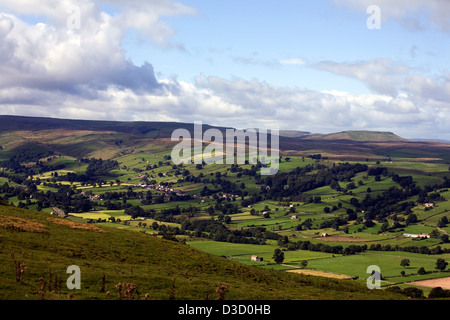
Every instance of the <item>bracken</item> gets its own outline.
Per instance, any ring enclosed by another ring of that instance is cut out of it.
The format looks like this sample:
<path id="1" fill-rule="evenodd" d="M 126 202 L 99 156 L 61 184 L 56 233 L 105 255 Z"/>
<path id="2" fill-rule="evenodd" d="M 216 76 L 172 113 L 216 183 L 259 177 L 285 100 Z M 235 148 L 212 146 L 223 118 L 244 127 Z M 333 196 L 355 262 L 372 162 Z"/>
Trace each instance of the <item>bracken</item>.
<path id="1" fill-rule="evenodd" d="M 47 218 L 47 220 L 53 223 L 73 229 L 88 230 L 102 233 L 106 231 L 96 226 L 88 224 L 83 223 L 79 223 L 72 221 L 54 218 Z"/>
<path id="2" fill-rule="evenodd" d="M 2 228 L 13 231 L 26 232 L 31 232 L 42 233 L 47 232 L 45 225 L 35 222 L 23 218 L 8 216 L 0 216 L 0 228 Z"/>

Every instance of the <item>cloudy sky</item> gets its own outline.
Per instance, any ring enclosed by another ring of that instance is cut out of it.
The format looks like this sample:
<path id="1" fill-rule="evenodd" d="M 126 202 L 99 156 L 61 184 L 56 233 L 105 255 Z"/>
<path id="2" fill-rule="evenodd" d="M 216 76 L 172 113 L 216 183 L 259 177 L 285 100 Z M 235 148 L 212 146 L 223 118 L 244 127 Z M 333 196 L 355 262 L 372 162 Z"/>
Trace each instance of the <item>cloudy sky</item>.
<path id="1" fill-rule="evenodd" d="M 0 0 L 0 114 L 82 119 L 201 122 L 210 124 L 247 128 L 252 127 L 288 129 L 325 133 L 347 130 L 375 130 L 390 131 L 407 138 L 450 139 L 450 1 L 442 0 L 185 0 L 38 0 Z"/>

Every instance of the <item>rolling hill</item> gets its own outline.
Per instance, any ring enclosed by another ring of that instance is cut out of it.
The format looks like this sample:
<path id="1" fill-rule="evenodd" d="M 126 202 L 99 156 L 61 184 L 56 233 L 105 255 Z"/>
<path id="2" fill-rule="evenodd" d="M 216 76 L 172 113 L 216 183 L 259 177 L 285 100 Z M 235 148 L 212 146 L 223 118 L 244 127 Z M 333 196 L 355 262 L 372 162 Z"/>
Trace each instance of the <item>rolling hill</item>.
<path id="1" fill-rule="evenodd" d="M 342 132 L 323 135 L 317 138 L 328 140 L 342 140 L 361 141 L 384 142 L 391 141 L 389 142 L 398 141 L 407 141 L 391 132 L 364 131 L 344 131 Z"/>
<path id="2" fill-rule="evenodd" d="M 446 195 L 449 144 L 403 140 L 392 133 L 352 131 L 326 135 L 290 131 L 280 134 L 280 174 L 262 182 L 255 165 L 174 166 L 169 157 L 174 142 L 170 140 L 172 131 L 179 128 L 193 129 L 193 125 L 176 123 L 90 121 L 0 116 L 0 200 L 10 203 L 0 205 L 0 300 L 25 299 L 54 299 L 105 300 L 149 298 L 155 300 L 199 300 L 223 298 L 236 300 L 345 299 L 403 299 L 405 295 L 398 295 L 388 290 L 367 290 L 365 282 L 368 255 L 360 255 L 359 271 L 351 274 L 357 281 L 329 279 L 281 272 L 309 260 L 313 269 L 334 272 L 341 265 L 326 266 L 338 260 L 328 251 L 337 249 L 346 261 L 351 259 L 339 246 L 321 247 L 326 256 L 298 248 L 300 238 L 315 241 L 320 232 L 356 233 L 369 242 L 379 238 L 379 234 L 366 235 L 361 221 L 353 223 L 355 218 L 368 219 L 362 211 L 346 220 L 350 208 L 356 210 L 370 192 L 378 203 L 383 191 L 397 190 L 396 186 L 404 185 L 398 193 L 386 194 L 397 201 L 411 200 L 406 207 L 387 206 L 385 212 L 395 211 L 397 218 L 407 219 L 407 209 L 420 213 L 420 222 L 426 222 L 425 215 L 433 214 L 432 227 L 446 214 Z M 66 289 L 67 267 L 72 265 L 81 267 L 82 290 Z M 244 243 L 246 257 L 238 263 L 232 250 L 219 251 L 221 243 Z M 441 185 L 440 194 L 424 191 L 417 200 L 417 188 L 404 190 L 413 183 L 418 186 Z M 286 267 L 272 263 L 274 249 L 280 247 L 286 252 Z M 436 199 L 438 212 L 424 210 L 419 203 Z M 383 274 L 398 278 L 398 269 L 392 263 Z M 249 258 L 256 254 L 264 254 L 264 264 L 252 264 Z M 201 249 L 201 244 L 213 240 L 212 251 Z M 49 213 L 63 210 L 68 218 L 59 218 Z M 271 184 L 270 193 L 261 189 L 261 183 Z M 358 160 L 363 163 L 336 163 L 336 161 Z M 440 239 L 429 239 L 432 249 Z M 306 184 L 311 176 L 318 183 Z M 292 219 L 292 211 L 300 216 Z M 395 241 L 404 241 L 400 234 Z M 378 177 L 370 169 L 377 170 Z M 290 159 L 285 155 L 296 155 Z"/>
<path id="3" fill-rule="evenodd" d="M 314 299 L 319 300 L 372 299 L 403 299 L 404 297 L 390 292 L 369 290 L 363 285 L 349 281 L 297 275 L 284 272 L 248 266 L 197 250 L 179 242 L 167 240 L 140 233 L 76 222 L 44 213 L 17 208 L 1 203 L 0 208 L 0 276 L 2 283 L 0 290 L 0 300 L 57 300 L 64 299 L 95 300 L 140 299 L 163 300 L 177 299 L 188 300 L 214 300 L 218 298 L 237 300 L 291 300 Z M 72 265 L 79 266 L 81 274 L 81 290 L 69 290 L 66 285 L 66 281 L 69 276 L 65 270 Z"/>
<path id="4" fill-rule="evenodd" d="M 73 157 L 101 157 L 105 159 L 110 159 L 135 152 L 152 150 L 154 147 L 170 151 L 175 144 L 169 140 L 174 129 L 184 128 L 193 133 L 193 124 L 170 122 L 139 122 L 72 120 L 63 119 L 13 116 L 4 116 L 0 117 L 0 161 L 27 150 L 44 153 L 49 151 L 55 154 L 60 154 Z M 332 159 L 349 160 L 357 160 L 395 158 L 421 161 L 442 162 L 450 160 L 450 143 L 431 141 L 409 141 L 389 132 L 351 131 L 329 134 L 314 134 L 292 130 L 281 130 L 280 135 L 280 155 L 305 156 L 316 154 L 321 154 Z M 223 132 L 226 128 L 203 125 L 203 129 L 217 128 Z"/>

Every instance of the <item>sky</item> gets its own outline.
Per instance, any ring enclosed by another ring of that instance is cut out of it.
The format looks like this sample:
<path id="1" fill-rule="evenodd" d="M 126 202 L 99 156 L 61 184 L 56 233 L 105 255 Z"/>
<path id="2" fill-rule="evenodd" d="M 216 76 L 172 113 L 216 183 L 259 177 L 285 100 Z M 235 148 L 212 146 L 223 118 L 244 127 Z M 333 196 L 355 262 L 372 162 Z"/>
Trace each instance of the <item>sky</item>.
<path id="1" fill-rule="evenodd" d="M 246 128 L 284 129 L 323 133 L 357 130 L 389 131 L 409 139 L 450 139 L 450 0 L 248 0 L 244 1 L 230 0 L 61 0 L 0 0 L 0 114 L 98 120 L 200 122 L 205 124 Z"/>

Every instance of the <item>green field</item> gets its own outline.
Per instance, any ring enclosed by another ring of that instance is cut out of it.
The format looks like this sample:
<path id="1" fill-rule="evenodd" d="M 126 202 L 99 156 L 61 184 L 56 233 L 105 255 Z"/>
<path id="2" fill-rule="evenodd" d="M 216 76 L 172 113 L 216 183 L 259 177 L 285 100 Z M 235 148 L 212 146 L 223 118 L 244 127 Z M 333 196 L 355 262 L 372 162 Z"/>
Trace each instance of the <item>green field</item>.
<path id="1" fill-rule="evenodd" d="M 278 247 L 276 244 L 266 245 L 250 245 L 240 244 L 220 243 L 209 241 L 196 241 L 192 242 L 188 242 L 188 245 L 206 252 L 227 258 L 244 264 L 279 270 L 305 269 L 302 266 L 302 261 L 307 259 L 307 270 L 318 270 L 336 274 L 348 275 L 353 278 L 358 282 L 365 283 L 368 277 L 367 269 L 369 266 L 376 265 L 380 268 L 382 276 L 382 286 L 385 287 L 407 283 L 414 281 L 446 277 L 450 276 L 450 272 L 438 272 L 435 268 L 437 258 L 449 259 L 450 255 L 425 255 L 403 252 L 380 252 L 370 251 L 359 254 L 347 256 L 301 250 L 295 251 L 284 251 L 285 259 L 282 266 L 275 264 L 273 260 L 273 256 L 274 250 Z M 264 260 L 262 262 L 250 261 L 253 255 L 261 256 Z M 410 259 L 410 266 L 404 267 L 400 264 L 403 259 Z M 417 272 L 422 267 L 428 272 L 423 275 L 418 275 Z M 403 270 L 405 275 L 400 275 Z"/>
<path id="2" fill-rule="evenodd" d="M 242 267 L 257 273 L 256 279 L 265 278 L 259 272 L 276 272 L 277 277 L 292 269 L 304 269 L 347 275 L 363 286 L 367 277 L 366 268 L 377 264 L 382 270 L 384 288 L 395 285 L 405 287 L 415 280 L 449 276 L 446 272 L 436 272 L 435 263 L 438 258 L 449 260 L 450 241 L 448 241 L 450 212 L 449 169 L 447 145 L 406 141 L 390 133 L 370 132 L 345 132 L 327 135 L 314 135 L 282 140 L 278 175 L 266 177 L 260 175 L 261 163 L 232 165 L 175 164 L 170 160 L 173 144 L 170 140 L 171 130 L 185 125 L 174 123 L 148 123 L 68 122 L 62 125 L 47 119 L 23 121 L 14 128 L 15 119 L 0 119 L 0 163 L 0 200 L 13 205 L 18 210 L 37 210 L 48 217 L 51 211 L 62 211 L 68 216 L 65 220 L 110 230 L 114 235 L 114 245 L 95 238 L 101 245 L 81 249 L 73 244 L 61 244 L 67 259 L 76 258 L 79 250 L 85 264 L 93 264 L 88 258 L 89 249 L 101 260 L 108 257 L 105 265 L 113 275 L 121 268 L 108 261 L 118 262 L 111 255 L 117 251 L 139 264 L 140 268 L 153 263 L 147 256 L 151 248 L 133 250 L 142 239 L 172 240 L 169 245 L 187 243 L 190 248 L 213 256 L 210 271 L 218 269 L 224 277 Z M 208 291 L 201 283 L 220 280 L 213 276 L 207 279 L 196 277 L 197 284 L 187 296 L 199 299 Z M 170 276 L 165 275 L 156 297 L 165 298 L 171 285 Z M 45 243 L 45 250 L 35 254 L 44 260 L 46 250 L 50 250 L 56 262 L 56 246 Z M 25 231 L 23 235 L 24 247 L 38 250 L 31 240 L 32 236 Z M 273 256 L 275 249 L 281 249 L 285 256 L 282 264 L 275 263 Z M 273 293 L 263 297 L 292 298 L 295 288 L 279 295 Z M 237 283 L 234 297 L 241 298 L 248 287 Z M 171 251 L 169 265 L 178 268 L 176 254 Z M 425 240 L 406 236 L 405 234 L 426 234 Z M 411 265 L 405 268 L 400 266 L 401 259 L 410 259 Z M 264 261 L 250 261 L 254 254 L 262 257 Z M 428 272 L 423 275 L 416 274 L 421 266 Z M 248 297 L 262 297 L 252 290 Z M 215 264 L 227 263 L 226 271 Z M 55 230 L 59 242 L 63 231 Z M 98 297 L 92 292 L 81 298 Z M 128 237 L 135 239 L 133 245 L 128 245 Z M 362 249 L 358 254 L 351 251 L 356 247 Z M 0 241 L 10 237 L 0 233 Z M 187 286 L 187 277 L 179 281 Z M 117 245 L 117 237 L 124 243 Z M 36 291 L 36 282 L 30 288 Z M 79 240 L 87 246 L 85 238 Z M 387 249 L 377 250 L 376 245 Z M 164 265 L 158 267 L 168 272 Z"/>
<path id="3" fill-rule="evenodd" d="M 172 299 L 193 300 L 216 299 L 215 289 L 223 282 L 227 287 L 226 298 L 231 300 L 266 299 L 342 299 L 342 294 L 352 293 L 354 299 L 403 299 L 399 295 L 368 290 L 363 286 L 355 283 L 334 281 L 307 276 L 293 275 L 278 271 L 252 267 L 195 249 L 177 242 L 156 238 L 137 232 L 132 232 L 104 226 L 100 227 L 70 221 L 66 219 L 50 217 L 47 213 L 35 212 L 8 206 L 0 205 L 0 226 L 2 245 L 0 256 L 0 276 L 2 280 L 0 291 L 0 299 L 5 300 L 67 299 L 69 294 L 78 300 L 95 300 L 142 299 L 146 294 L 151 300 Z M 66 270 L 69 265 L 78 265 L 81 271 L 81 290 L 72 291 L 65 286 L 65 281 L 68 276 Z M 118 289 L 119 283 L 134 288 L 126 294 Z M 19 265 L 19 269 L 15 269 L 16 261 Z M 26 270 L 18 274 L 17 270 Z"/>

